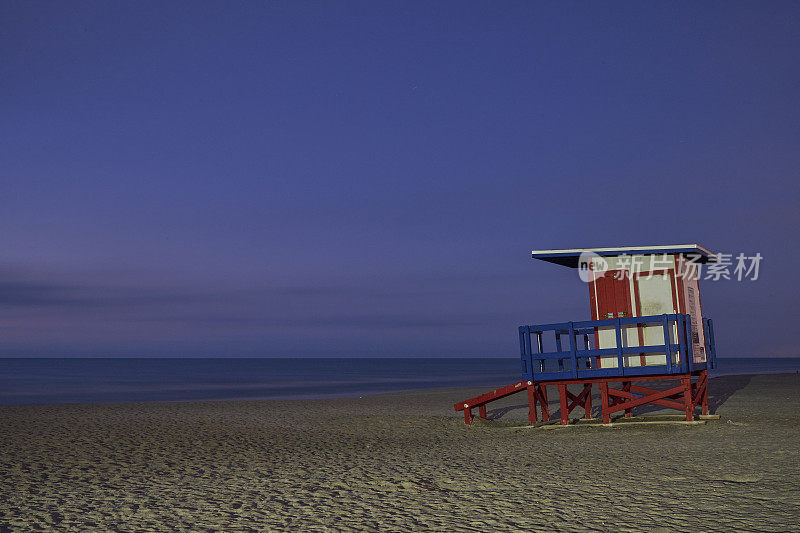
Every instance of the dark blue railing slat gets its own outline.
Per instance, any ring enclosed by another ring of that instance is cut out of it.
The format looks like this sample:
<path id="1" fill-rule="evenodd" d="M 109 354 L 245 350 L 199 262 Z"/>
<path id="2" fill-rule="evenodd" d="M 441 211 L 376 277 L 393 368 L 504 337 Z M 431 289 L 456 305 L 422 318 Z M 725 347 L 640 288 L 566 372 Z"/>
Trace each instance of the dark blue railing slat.
<path id="1" fill-rule="evenodd" d="M 671 373 L 671 366 L 672 368 L 671 359 L 672 353 L 671 334 L 670 329 L 669 322 L 665 314 L 662 321 L 664 341 L 664 349 L 666 356 L 666 361 L 667 373 Z"/>
<path id="2" fill-rule="evenodd" d="M 577 349 L 574 329 L 572 323 L 570 323 L 569 328 L 569 332 L 570 350 L 572 365 L 572 370 L 573 378 L 577 379 L 578 366 L 577 359 Z"/>
<path id="3" fill-rule="evenodd" d="M 685 372 L 689 372 L 692 370 L 693 362 L 693 347 L 692 324 L 690 313 L 685 315 L 686 333 L 685 351 L 686 355 L 683 359 L 682 366 Z"/>
<path id="4" fill-rule="evenodd" d="M 620 375 L 625 375 L 625 371 L 623 353 L 623 347 L 621 325 L 621 319 L 617 318 L 615 321 L 615 330 L 617 351 L 618 365 L 617 367 L 619 371 Z"/>

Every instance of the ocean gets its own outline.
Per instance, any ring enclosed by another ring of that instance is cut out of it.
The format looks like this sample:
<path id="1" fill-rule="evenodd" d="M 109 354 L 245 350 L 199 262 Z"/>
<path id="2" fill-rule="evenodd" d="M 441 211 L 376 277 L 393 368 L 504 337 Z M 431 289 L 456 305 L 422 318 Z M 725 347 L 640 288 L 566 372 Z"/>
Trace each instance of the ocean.
<path id="1" fill-rule="evenodd" d="M 354 396 L 428 388 L 480 386 L 490 389 L 506 385 L 520 379 L 519 358 L 0 358 L 0 405 L 113 402 L 321 398 Z M 711 375 L 800 372 L 800 358 L 729 358 L 718 360 L 718 367 Z"/>

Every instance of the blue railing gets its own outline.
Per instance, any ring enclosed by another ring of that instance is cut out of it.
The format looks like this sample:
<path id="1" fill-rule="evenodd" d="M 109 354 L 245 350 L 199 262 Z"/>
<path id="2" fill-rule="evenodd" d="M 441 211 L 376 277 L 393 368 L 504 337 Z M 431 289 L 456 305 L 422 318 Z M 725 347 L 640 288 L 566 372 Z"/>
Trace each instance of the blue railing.
<path id="1" fill-rule="evenodd" d="M 716 353 L 714 343 L 713 322 L 709 319 L 702 321 L 705 341 L 706 362 L 694 363 L 692 353 L 692 324 L 690 314 L 665 314 L 648 316 L 526 326 L 519 326 L 519 334 L 523 380 L 536 381 L 606 377 L 621 377 L 666 374 L 678 374 L 715 368 Z M 640 328 L 647 328 L 648 336 L 659 330 L 664 340 L 657 344 L 638 345 Z M 614 347 L 594 348 L 599 332 L 605 332 L 603 344 L 615 339 Z M 627 345 L 629 330 L 637 331 L 636 341 L 631 347 Z M 562 335 L 568 336 L 566 347 Z M 637 364 L 629 364 L 633 358 Z M 552 340 L 553 349 L 549 349 Z"/>

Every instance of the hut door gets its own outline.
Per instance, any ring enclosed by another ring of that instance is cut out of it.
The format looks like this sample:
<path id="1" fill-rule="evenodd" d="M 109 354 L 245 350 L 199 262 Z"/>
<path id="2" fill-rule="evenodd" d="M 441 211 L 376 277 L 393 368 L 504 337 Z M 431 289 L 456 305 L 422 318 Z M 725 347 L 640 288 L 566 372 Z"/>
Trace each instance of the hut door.
<path id="1" fill-rule="evenodd" d="M 620 270 L 615 271 L 607 271 L 603 277 L 596 278 L 597 302 L 597 319 L 601 320 L 603 319 L 631 317 L 631 303 L 629 283 L 626 275 L 628 271 Z"/>
<path id="2" fill-rule="evenodd" d="M 628 317 L 632 316 L 631 307 L 630 286 L 626 270 L 616 270 L 614 271 L 606 271 L 602 277 L 598 277 L 594 282 L 596 308 L 592 310 L 595 319 L 599 320 Z M 595 347 L 600 348 L 617 348 L 615 328 L 606 328 L 604 329 L 596 329 L 595 338 Z M 614 368 L 618 366 L 618 360 L 616 356 L 598 357 L 598 364 L 600 368 Z M 623 335 L 623 344 L 627 346 L 628 339 Z"/>

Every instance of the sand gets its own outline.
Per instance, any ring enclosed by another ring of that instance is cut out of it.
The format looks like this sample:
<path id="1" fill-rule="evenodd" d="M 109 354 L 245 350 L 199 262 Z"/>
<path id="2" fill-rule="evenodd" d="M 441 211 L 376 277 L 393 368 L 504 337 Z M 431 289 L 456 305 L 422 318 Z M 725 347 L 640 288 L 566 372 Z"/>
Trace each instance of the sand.
<path id="1" fill-rule="evenodd" d="M 541 531 L 800 531 L 800 375 L 725 376 L 710 381 L 711 406 L 721 419 L 694 426 L 657 424 L 605 427 L 578 427 L 555 431 L 513 427 L 527 423 L 524 394 L 490 404 L 489 415 L 498 418 L 466 427 L 452 404 L 486 389 L 444 389 L 331 400 L 152 403 L 0 407 L 0 531 L 30 530 L 119 531 L 279 531 L 283 530 L 482 531 L 536 530 Z M 552 402 L 553 419 L 558 417 L 558 403 Z"/>

